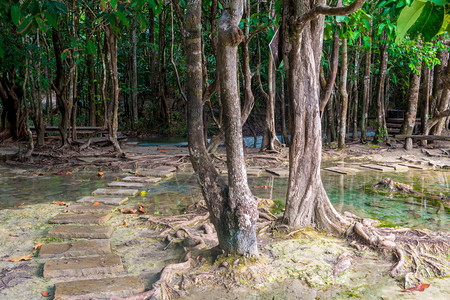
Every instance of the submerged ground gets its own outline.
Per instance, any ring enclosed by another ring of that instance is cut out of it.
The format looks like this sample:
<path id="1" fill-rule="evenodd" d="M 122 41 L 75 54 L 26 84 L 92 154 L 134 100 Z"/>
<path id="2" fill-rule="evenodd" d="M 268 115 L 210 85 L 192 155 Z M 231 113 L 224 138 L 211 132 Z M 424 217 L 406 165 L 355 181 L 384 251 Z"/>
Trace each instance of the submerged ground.
<path id="1" fill-rule="evenodd" d="M 175 162 L 180 169 L 173 178 L 148 186 L 146 195 L 132 198 L 123 207 L 145 206 L 146 215 L 125 215 L 116 211 L 108 222 L 116 228 L 112 240 L 113 252 L 121 256 L 129 274 L 142 277 L 148 289 L 156 281 L 162 268 L 168 264 L 180 261 L 183 256 L 183 248 L 176 243 L 169 245 L 154 237 L 160 232 L 148 222 L 148 218 L 182 213 L 185 208 L 199 201 L 201 196 L 187 159 L 186 148 L 166 147 L 141 147 L 128 144 L 128 162 L 93 152 L 81 157 L 74 152 L 55 158 L 48 154 L 38 157 L 37 168 L 12 161 L 2 163 L 0 186 L 0 248 L 1 258 L 12 257 L 29 254 L 37 243 L 56 242 L 45 237 L 46 232 L 53 226 L 46 223 L 62 209 L 51 201 L 72 202 L 113 180 L 146 168 L 149 161 L 155 165 Z M 399 281 L 389 277 L 393 257 L 368 250 L 356 251 L 345 240 L 307 229 L 288 238 L 272 235 L 260 237 L 261 261 L 255 265 L 233 260 L 228 265 L 218 264 L 207 253 L 196 258 L 201 263 L 195 264 L 189 275 L 191 280 L 183 297 L 191 299 L 204 299 L 205 293 L 212 299 L 344 299 L 353 297 L 371 299 L 449 299 L 449 277 L 430 279 L 431 286 L 423 292 L 412 294 L 400 292 L 405 284 L 404 278 Z M 348 211 L 363 217 L 378 219 L 386 226 L 399 226 L 449 232 L 450 217 L 444 205 L 427 198 L 386 194 L 375 194 L 367 188 L 386 177 L 411 185 L 419 192 L 445 197 L 449 195 L 450 171 L 446 169 L 427 171 L 422 170 L 384 173 L 367 169 L 354 175 L 340 175 L 323 170 L 322 177 L 327 191 L 338 212 Z M 39 299 L 43 291 L 52 291 L 54 281 L 42 278 L 42 261 L 37 257 L 25 262 L 0 262 L 0 299 Z M 368 162 L 394 162 L 407 153 L 400 149 L 355 148 L 345 151 L 325 151 L 323 167 L 338 166 L 355 167 Z M 262 198 L 276 200 L 281 214 L 288 179 L 264 173 L 257 177 L 249 177 L 249 183 L 255 195 Z M 248 149 L 247 162 L 252 167 L 286 167 L 286 152 L 271 156 Z M 333 268 L 341 254 L 349 254 L 354 259 L 350 270 L 338 276 L 333 276 Z M 216 156 L 219 169 L 224 168 L 224 156 L 220 151 Z M 450 165 L 450 160 L 445 157 L 433 158 Z M 411 154 L 424 158 L 424 154 L 417 150 Z M 61 162 L 56 166 L 51 165 L 44 160 Z M 98 170 L 106 173 L 102 178 L 97 177 Z"/>

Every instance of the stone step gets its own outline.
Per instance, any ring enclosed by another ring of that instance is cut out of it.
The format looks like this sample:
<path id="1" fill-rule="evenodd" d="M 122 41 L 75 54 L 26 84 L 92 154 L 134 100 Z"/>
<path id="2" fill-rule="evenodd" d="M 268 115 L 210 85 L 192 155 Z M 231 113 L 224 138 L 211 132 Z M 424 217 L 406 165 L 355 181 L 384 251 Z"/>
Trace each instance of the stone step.
<path id="1" fill-rule="evenodd" d="M 108 213 L 112 212 L 117 209 L 117 206 L 109 205 L 90 205 L 78 204 L 74 204 L 68 207 L 65 207 L 64 211 L 66 212 L 78 214 L 93 213 Z"/>
<path id="2" fill-rule="evenodd" d="M 110 240 L 98 240 L 94 239 L 94 240 L 77 241 L 75 242 L 59 244 L 51 243 L 53 244 L 46 244 L 42 245 L 39 251 L 39 257 L 43 258 L 60 257 L 68 257 L 81 256 L 98 255 L 111 254 Z"/>
<path id="3" fill-rule="evenodd" d="M 335 167 L 331 167 L 325 168 L 323 169 L 325 170 L 336 173 L 346 175 L 353 175 L 360 171 L 361 170 L 353 168 L 336 166 Z"/>
<path id="4" fill-rule="evenodd" d="M 433 167 L 431 166 L 409 163 L 399 163 L 399 165 L 405 166 L 412 169 L 426 170 L 433 169 Z"/>
<path id="5" fill-rule="evenodd" d="M 133 196 L 137 195 L 139 191 L 136 189 L 128 189 L 110 188 L 100 188 L 92 192 L 93 195 L 108 195 L 127 196 Z"/>
<path id="6" fill-rule="evenodd" d="M 151 183 L 155 183 L 161 180 L 161 178 L 159 177 L 140 177 L 132 176 L 128 176 L 124 178 L 123 177 L 122 181 L 133 182 L 138 182 Z"/>
<path id="7" fill-rule="evenodd" d="M 133 188 L 143 188 L 144 186 L 144 184 L 143 183 L 133 182 L 115 181 L 112 182 L 107 184 L 108 187 L 116 187 Z"/>
<path id="8" fill-rule="evenodd" d="M 51 224 L 78 224 L 76 223 L 83 224 L 100 224 L 104 223 L 109 219 L 111 215 L 109 214 L 92 214 L 94 213 L 82 214 L 61 213 L 50 219 L 48 223 Z"/>
<path id="9" fill-rule="evenodd" d="M 95 225 L 88 226 L 86 225 L 58 225 L 49 230 L 47 237 L 64 238 L 82 238 L 105 239 L 109 239 L 113 232 L 113 226 Z"/>
<path id="10" fill-rule="evenodd" d="M 106 197 L 98 196 L 100 197 L 92 196 L 85 196 L 78 200 L 77 201 L 77 202 L 84 203 L 91 203 L 93 204 L 97 202 L 100 203 L 108 205 L 113 205 L 117 206 L 122 204 L 128 201 L 128 197 L 124 196 L 120 197 Z"/>
<path id="11" fill-rule="evenodd" d="M 266 169 L 267 172 L 274 174 L 278 176 L 289 176 L 289 169 L 279 168 L 269 168 L 271 169 Z"/>
<path id="12" fill-rule="evenodd" d="M 168 166 L 162 166 L 151 169 L 141 171 L 136 174 L 136 175 L 141 176 L 146 176 L 165 177 L 169 177 L 173 176 L 175 171 L 176 171 L 176 167 Z"/>
<path id="13" fill-rule="evenodd" d="M 110 278 L 91 280 L 83 280 L 66 282 L 56 283 L 55 286 L 55 299 L 65 300 L 74 299 L 109 299 L 115 297 L 126 297 L 141 293 L 145 291 L 145 288 L 140 278 L 132 277 L 120 277 L 116 278 Z"/>
<path id="14" fill-rule="evenodd" d="M 81 257 L 73 258 L 48 259 L 45 264 L 43 274 L 44 278 L 76 277 L 95 276 L 97 277 L 102 275 L 122 273 L 125 271 L 120 257 L 116 255 L 105 255 L 103 256 Z"/>
<path id="15" fill-rule="evenodd" d="M 248 168 L 247 171 L 247 175 L 250 176 L 260 176 L 262 172 L 262 169 L 250 168 Z M 222 174 L 228 174 L 228 169 L 221 169 L 220 172 Z"/>
<path id="16" fill-rule="evenodd" d="M 399 164 L 395 163 L 385 163 L 382 165 L 387 166 L 393 168 L 394 168 L 395 171 L 404 172 L 402 171 L 407 171 L 410 169 L 406 166 L 403 166 Z"/>
<path id="17" fill-rule="evenodd" d="M 379 171 L 384 172 L 388 172 L 396 170 L 392 167 L 386 166 L 375 164 L 364 164 L 360 166 L 362 167 Z"/>

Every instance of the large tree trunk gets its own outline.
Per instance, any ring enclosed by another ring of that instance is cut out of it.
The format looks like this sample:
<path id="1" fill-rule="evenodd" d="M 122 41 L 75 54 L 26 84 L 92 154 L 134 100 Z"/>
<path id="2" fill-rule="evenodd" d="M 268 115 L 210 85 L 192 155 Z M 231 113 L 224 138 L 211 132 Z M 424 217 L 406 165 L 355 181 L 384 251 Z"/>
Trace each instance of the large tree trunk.
<path id="1" fill-rule="evenodd" d="M 311 9 L 319 5 L 323 5 L 324 1 L 307 0 L 301 1 L 285 0 L 283 4 L 282 36 L 283 44 L 283 58 L 285 63 L 289 94 L 291 143 L 289 151 L 289 181 L 286 204 L 286 209 L 282 221 L 292 228 L 303 226 L 315 226 L 330 231 L 341 233 L 345 230 L 347 223 L 343 217 L 338 214 L 331 204 L 324 189 L 320 174 L 322 139 L 319 104 L 319 67 L 322 51 L 322 45 L 324 22 L 324 16 L 312 13 Z M 359 8 L 363 1 L 357 1 L 353 9 Z M 346 13 L 348 7 L 337 10 Z"/>
<path id="2" fill-rule="evenodd" d="M 444 60 L 440 63 L 444 64 L 442 68 L 442 72 L 438 73 L 438 77 L 442 80 L 443 86 L 441 94 L 439 99 L 436 99 L 436 103 L 435 108 L 433 111 L 433 117 L 437 116 L 440 113 L 446 110 L 450 101 L 450 63 L 449 56 L 447 53 Z M 441 135 L 443 127 L 443 122 L 438 122 L 431 130 L 432 135 Z"/>
<path id="3" fill-rule="evenodd" d="M 347 39 L 343 39 L 342 44 L 342 54 L 340 82 L 341 105 L 340 124 L 338 135 L 338 148 L 342 149 L 345 148 L 346 128 L 347 121 L 348 99 L 347 87 L 348 69 L 348 62 L 347 43 Z"/>
<path id="4" fill-rule="evenodd" d="M 229 187 L 224 183 L 212 164 L 205 147 L 203 140 L 203 119 L 201 37 L 201 0 L 192 0 L 188 2 L 186 16 L 186 52 L 188 79 L 188 137 L 191 160 L 208 207 L 212 221 L 216 229 L 220 247 L 228 253 L 258 255 L 256 235 L 256 221 L 258 217 L 258 213 L 255 199 L 251 193 L 247 183 L 245 163 L 243 153 L 242 134 L 236 66 L 237 45 L 242 39 L 242 33 L 238 26 L 242 13 L 242 1 L 238 0 L 228 2 L 219 21 L 219 40 L 218 71 L 221 75 L 221 92 L 224 102 L 227 152 L 227 162 L 229 177 Z"/>
<path id="5" fill-rule="evenodd" d="M 404 120 L 401 131 L 402 134 L 409 135 L 413 134 L 414 129 L 416 121 L 417 109 L 419 93 L 420 83 L 420 79 L 421 65 L 416 67 L 418 71 L 412 71 L 410 79 L 410 85 L 408 93 L 408 97 L 406 110 Z M 413 142 L 411 138 L 407 138 L 405 141 L 405 150 L 411 150 L 413 146 Z"/>

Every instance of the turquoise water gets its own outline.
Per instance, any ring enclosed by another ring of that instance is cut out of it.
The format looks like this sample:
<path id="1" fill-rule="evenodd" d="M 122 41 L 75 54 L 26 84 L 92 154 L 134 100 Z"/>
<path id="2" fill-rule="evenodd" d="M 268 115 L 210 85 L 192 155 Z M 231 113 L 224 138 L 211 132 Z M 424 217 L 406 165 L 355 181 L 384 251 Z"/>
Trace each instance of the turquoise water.
<path id="1" fill-rule="evenodd" d="M 322 179 L 326 190 L 334 206 L 340 212 L 349 211 L 363 217 L 369 217 L 385 221 L 393 225 L 423 228 L 428 228 L 434 230 L 448 230 L 450 223 L 450 217 L 443 207 L 438 205 L 433 201 L 421 198 L 378 195 L 367 191 L 366 187 L 378 182 L 386 176 L 400 182 L 412 185 L 416 191 L 445 196 L 450 195 L 450 172 L 432 171 L 411 171 L 403 173 L 383 173 L 375 171 L 366 171 L 360 172 L 355 175 L 341 175 L 322 170 Z M 14 207 L 23 203 L 27 205 L 35 203 L 50 203 L 54 201 L 74 201 L 83 196 L 89 195 L 96 188 L 105 187 L 107 183 L 128 174 L 112 174 L 106 173 L 103 178 L 99 178 L 96 172 L 78 172 L 66 175 L 42 174 L 27 170 L 0 169 L 0 209 Z M 184 207 L 203 198 L 195 178 L 192 174 L 185 174 L 181 173 L 168 180 L 155 184 L 151 184 L 146 187 L 147 195 L 131 198 L 127 205 L 143 204 L 147 212 L 159 214 L 173 214 L 181 212 Z M 249 177 L 249 184 L 253 193 L 258 197 L 272 199 L 284 204 L 288 179 L 284 177 L 278 177 L 266 173 L 259 177 Z M 253 186 L 271 186 L 274 189 L 258 189 Z"/>

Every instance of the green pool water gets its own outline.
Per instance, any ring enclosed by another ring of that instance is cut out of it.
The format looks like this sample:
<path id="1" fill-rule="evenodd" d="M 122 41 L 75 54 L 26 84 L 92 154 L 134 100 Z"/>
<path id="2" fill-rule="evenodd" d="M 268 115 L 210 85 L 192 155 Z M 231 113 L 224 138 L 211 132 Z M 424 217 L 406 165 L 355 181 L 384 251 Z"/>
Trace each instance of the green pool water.
<path id="1" fill-rule="evenodd" d="M 328 194 L 336 209 L 340 212 L 349 211 L 359 216 L 373 218 L 383 221 L 385 225 L 424 228 L 447 231 L 450 223 L 450 217 L 442 205 L 430 200 L 414 197 L 403 197 L 374 194 L 368 191 L 367 187 L 387 177 L 413 186 L 415 190 L 426 193 L 445 196 L 450 195 L 450 171 L 416 171 L 384 173 L 369 170 L 352 175 L 341 175 L 322 170 L 322 179 Z M 99 178 L 96 172 L 75 172 L 69 175 L 41 174 L 28 170 L 23 170 L 3 168 L 0 172 L 0 209 L 13 207 L 24 203 L 28 205 L 36 203 L 49 203 L 53 201 L 74 201 L 83 196 L 89 195 L 95 188 L 104 187 L 108 183 L 127 174 L 112 174 L 106 173 L 103 178 Z M 194 174 L 179 173 L 172 178 L 156 184 L 151 184 L 146 187 L 147 194 L 143 197 L 139 196 L 130 199 L 127 205 L 141 204 L 145 206 L 148 213 L 163 214 L 171 214 L 178 213 L 185 207 L 202 198 Z M 284 177 L 278 177 L 265 173 L 259 177 L 249 177 L 249 184 L 255 196 L 276 200 L 283 206 L 285 199 L 288 178 Z M 256 189 L 252 187 L 265 185 L 274 189 Z"/>

